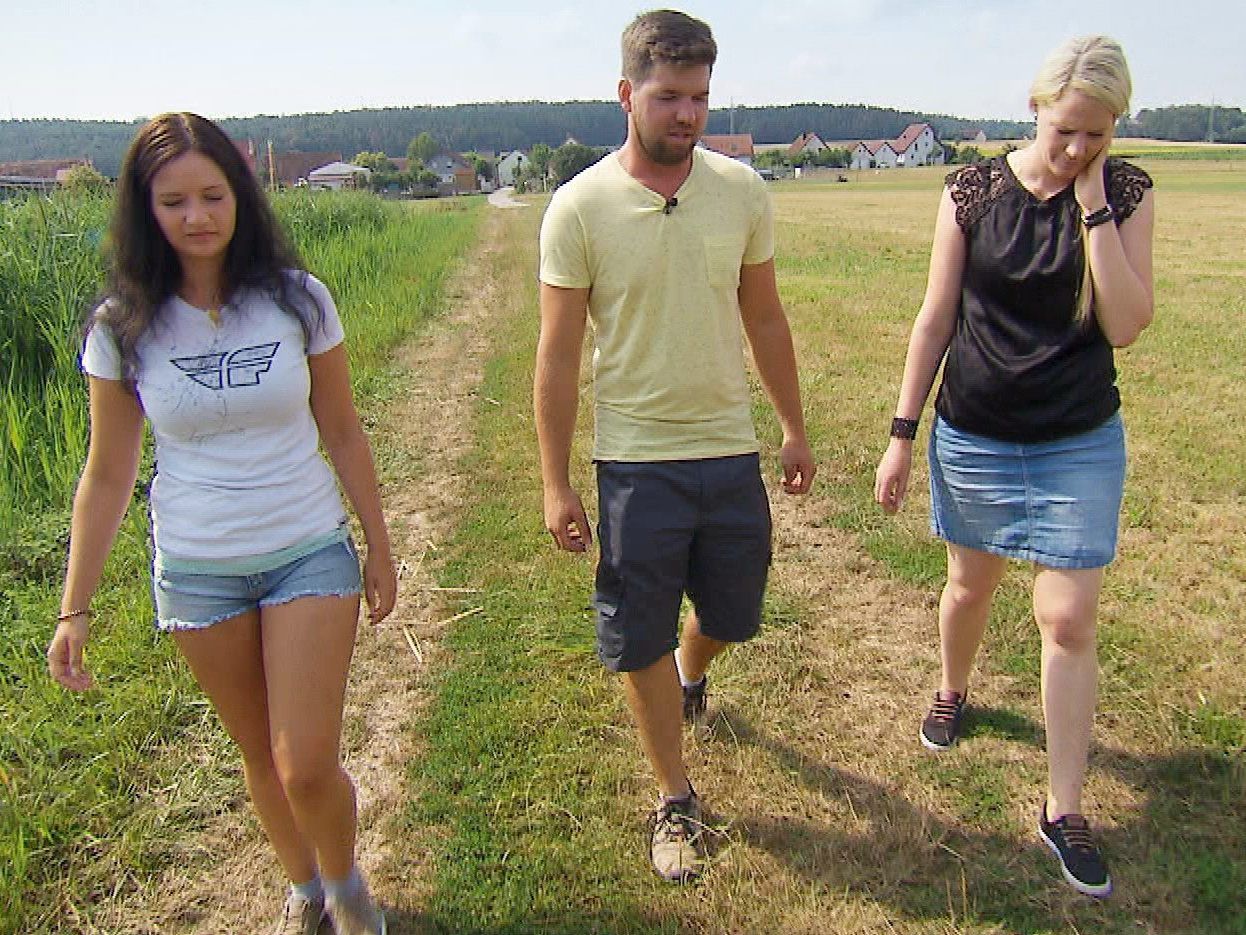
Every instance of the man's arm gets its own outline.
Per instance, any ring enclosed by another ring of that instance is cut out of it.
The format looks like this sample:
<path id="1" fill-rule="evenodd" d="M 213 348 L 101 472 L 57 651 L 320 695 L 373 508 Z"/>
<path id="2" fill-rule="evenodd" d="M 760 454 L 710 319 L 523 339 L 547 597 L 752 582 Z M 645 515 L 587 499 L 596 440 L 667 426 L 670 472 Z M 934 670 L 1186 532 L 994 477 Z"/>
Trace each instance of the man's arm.
<path id="1" fill-rule="evenodd" d="M 589 290 L 563 288 L 540 283 L 541 328 L 536 357 L 534 384 L 534 409 L 540 453 L 546 527 L 562 550 L 583 552 L 591 544 L 592 534 L 580 497 L 570 484 L 569 463 L 578 405 L 580 364 L 586 323 Z"/>
<path id="2" fill-rule="evenodd" d="M 795 357 L 789 325 L 777 291 L 773 258 L 761 263 L 743 265 L 740 272 L 739 303 L 744 328 L 762 384 L 776 411 L 783 433 L 781 460 L 784 474 L 783 489 L 788 493 L 804 494 L 810 489 L 816 469 L 806 435 Z"/>

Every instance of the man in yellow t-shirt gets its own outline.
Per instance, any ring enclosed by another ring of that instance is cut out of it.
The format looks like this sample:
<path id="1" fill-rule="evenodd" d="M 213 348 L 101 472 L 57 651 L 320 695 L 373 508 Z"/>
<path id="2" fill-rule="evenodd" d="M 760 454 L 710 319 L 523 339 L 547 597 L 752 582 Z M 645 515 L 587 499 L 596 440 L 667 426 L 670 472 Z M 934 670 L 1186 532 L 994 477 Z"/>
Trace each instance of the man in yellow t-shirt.
<path id="1" fill-rule="evenodd" d="M 695 878 L 705 866 L 699 801 L 683 764 L 680 710 L 693 722 L 705 716 L 705 674 L 711 660 L 730 643 L 746 641 L 757 632 L 770 556 L 770 508 L 761 476 L 744 357 L 746 337 L 759 375 L 783 429 L 783 490 L 804 494 L 816 470 L 806 437 L 792 339 L 775 284 L 771 206 L 764 182 L 748 166 L 696 147 L 708 117 L 710 76 L 717 49 L 708 25 L 680 13 L 658 10 L 638 16 L 623 33 L 623 72 L 618 95 L 629 126 L 624 146 L 557 190 L 541 229 L 541 334 L 537 354 L 534 398 L 542 467 L 545 523 L 561 550 L 583 552 L 593 538 L 581 499 L 569 481 L 569 461 L 578 401 L 578 375 L 586 322 L 592 321 L 600 551 L 595 594 L 599 655 L 608 667 L 623 674 L 628 700 L 661 791 L 651 838 L 651 863 L 661 877 L 678 883 Z M 693 606 L 679 639 L 679 611 L 685 593 Z"/>

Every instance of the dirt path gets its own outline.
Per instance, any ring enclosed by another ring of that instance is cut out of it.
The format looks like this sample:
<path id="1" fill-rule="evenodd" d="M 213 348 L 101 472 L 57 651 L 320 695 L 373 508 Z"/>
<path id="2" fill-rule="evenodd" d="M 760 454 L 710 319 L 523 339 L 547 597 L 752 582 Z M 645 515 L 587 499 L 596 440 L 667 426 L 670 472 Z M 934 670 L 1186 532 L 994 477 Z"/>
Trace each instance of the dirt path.
<path id="1" fill-rule="evenodd" d="M 457 473 L 459 460 L 471 443 L 471 415 L 488 345 L 489 328 L 479 326 L 497 307 L 499 289 L 493 277 L 481 276 L 504 233 L 503 211 L 490 211 L 483 220 L 481 238 L 446 284 L 446 313 L 421 337 L 398 351 L 397 359 L 411 378 L 379 412 L 366 413 L 386 482 L 383 493 L 401 579 L 397 610 L 377 631 L 362 625 L 352 670 L 344 728 L 347 767 L 357 782 L 360 813 L 360 863 L 382 902 L 394 908 L 390 931 L 395 935 L 411 930 L 426 895 L 427 861 L 393 860 L 391 842 L 401 831 L 406 769 L 419 742 L 409 729 L 428 702 L 428 673 L 436 671 L 441 659 L 439 622 L 454 613 L 430 574 L 439 548 L 453 530 L 461 480 Z M 193 839 L 169 843 L 174 855 L 170 869 L 156 884 L 100 910 L 93 933 L 267 933 L 279 907 L 285 880 L 241 793 Z"/>

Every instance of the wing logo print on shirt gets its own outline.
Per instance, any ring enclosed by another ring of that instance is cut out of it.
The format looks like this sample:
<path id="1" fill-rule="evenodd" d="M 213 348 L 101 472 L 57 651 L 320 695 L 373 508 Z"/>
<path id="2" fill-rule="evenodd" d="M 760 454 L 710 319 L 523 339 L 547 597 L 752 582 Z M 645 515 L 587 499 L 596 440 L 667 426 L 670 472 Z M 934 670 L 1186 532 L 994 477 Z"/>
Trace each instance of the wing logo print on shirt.
<path id="1" fill-rule="evenodd" d="M 228 352 L 170 359 L 173 364 L 195 382 L 207 388 L 215 390 L 259 385 L 261 375 L 270 369 L 280 342 L 273 342 Z"/>

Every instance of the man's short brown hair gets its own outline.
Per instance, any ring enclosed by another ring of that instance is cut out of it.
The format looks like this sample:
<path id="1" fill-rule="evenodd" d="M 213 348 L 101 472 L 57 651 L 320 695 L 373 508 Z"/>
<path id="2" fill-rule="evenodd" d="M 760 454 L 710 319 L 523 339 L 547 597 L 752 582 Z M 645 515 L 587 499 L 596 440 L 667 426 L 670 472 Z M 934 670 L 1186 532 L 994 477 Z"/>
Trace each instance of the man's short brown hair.
<path id="1" fill-rule="evenodd" d="M 654 65 L 661 64 L 713 66 L 716 60 L 717 48 L 709 26 L 705 23 L 680 12 L 671 10 L 655 10 L 638 15 L 624 31 L 622 37 L 622 60 L 623 76 L 634 85 L 642 83 L 648 76 Z"/>

